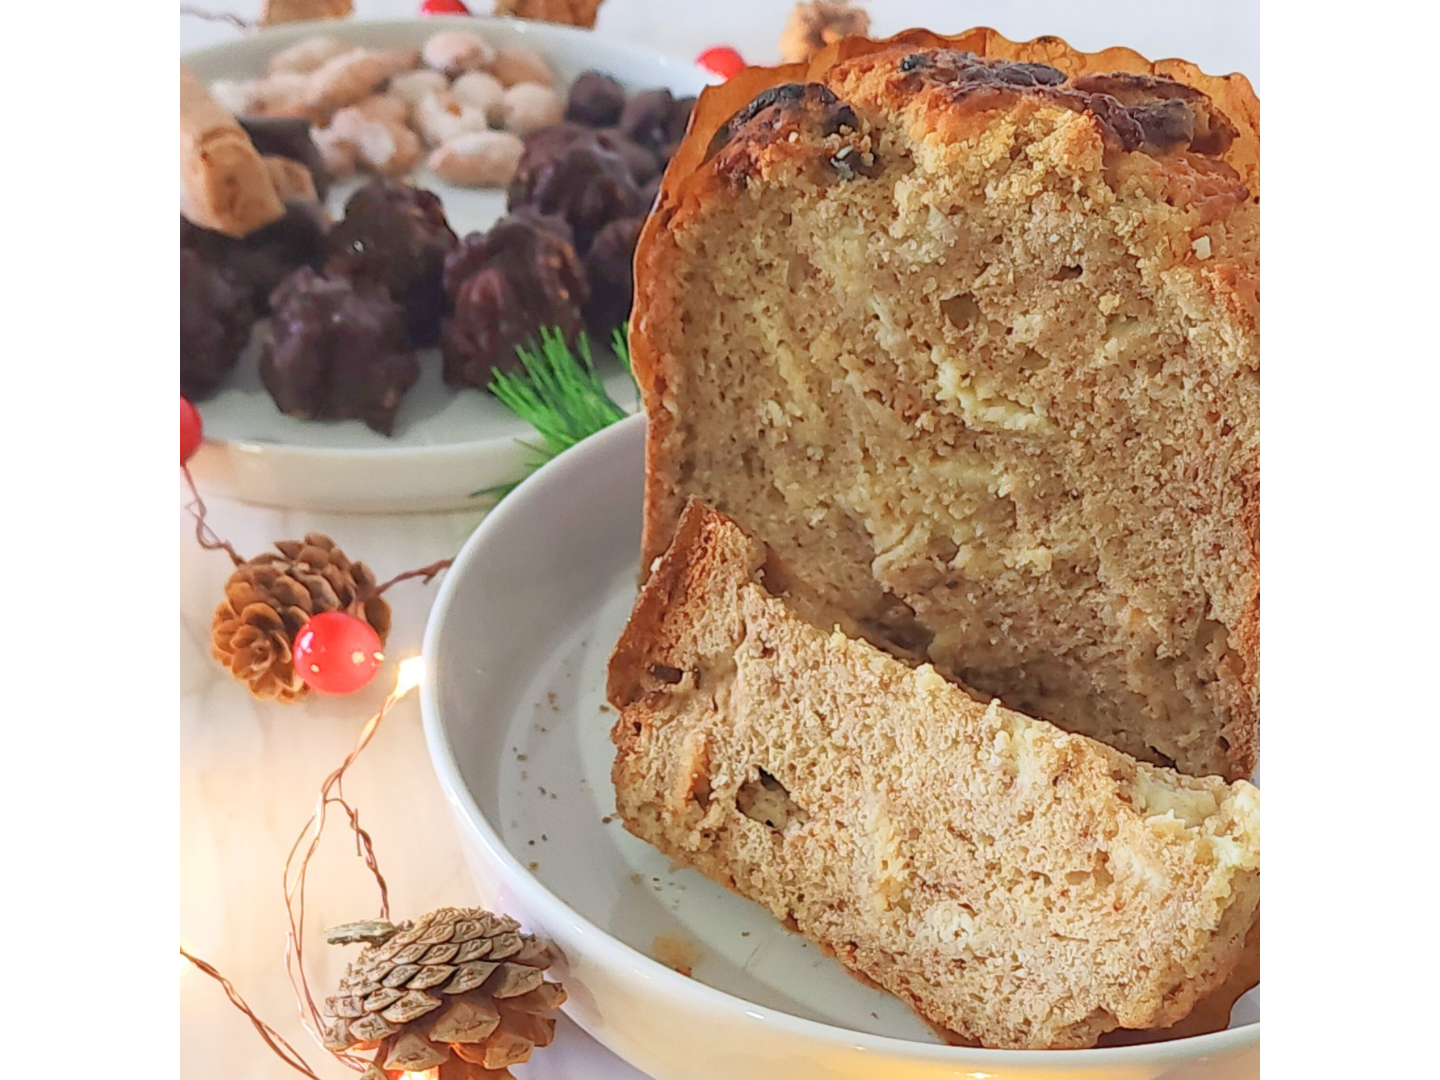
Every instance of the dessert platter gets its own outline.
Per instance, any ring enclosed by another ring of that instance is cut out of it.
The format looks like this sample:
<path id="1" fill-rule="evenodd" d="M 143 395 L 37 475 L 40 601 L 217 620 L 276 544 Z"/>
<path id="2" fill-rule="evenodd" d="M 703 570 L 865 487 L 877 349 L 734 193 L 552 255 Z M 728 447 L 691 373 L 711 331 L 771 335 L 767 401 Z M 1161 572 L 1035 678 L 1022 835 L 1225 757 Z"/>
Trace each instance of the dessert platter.
<path id="1" fill-rule="evenodd" d="M 573 1020 L 622 1057 L 658 1080 L 718 1080 L 761 1070 L 788 1077 L 1241 1078 L 1259 1073 L 1259 746 L 1259 109 L 1248 81 L 1116 49 L 1085 55 L 1050 37 L 1019 43 L 978 29 L 952 38 L 915 30 L 880 43 L 850 36 L 782 69 L 748 68 L 701 94 L 637 242 L 629 346 L 644 409 L 564 453 L 506 497 L 469 540 L 440 589 L 426 634 L 422 708 L 433 764 L 454 812 L 481 897 L 558 946 Z"/>
<path id="2" fill-rule="evenodd" d="M 182 57 L 182 390 L 202 412 L 207 440 L 192 468 L 210 490 L 260 504 L 346 511 L 436 510 L 476 506 L 477 494 L 519 480 L 533 457 L 525 441 L 534 432 L 487 391 L 494 371 L 515 369 L 514 346 L 543 327 L 556 327 L 572 343 L 583 331 L 612 399 L 634 408 L 631 380 L 610 355 L 612 336 L 628 316 L 631 258 L 639 227 L 707 73 L 697 67 L 574 28 L 518 19 L 433 17 L 385 22 L 330 21 L 273 28 Z"/>

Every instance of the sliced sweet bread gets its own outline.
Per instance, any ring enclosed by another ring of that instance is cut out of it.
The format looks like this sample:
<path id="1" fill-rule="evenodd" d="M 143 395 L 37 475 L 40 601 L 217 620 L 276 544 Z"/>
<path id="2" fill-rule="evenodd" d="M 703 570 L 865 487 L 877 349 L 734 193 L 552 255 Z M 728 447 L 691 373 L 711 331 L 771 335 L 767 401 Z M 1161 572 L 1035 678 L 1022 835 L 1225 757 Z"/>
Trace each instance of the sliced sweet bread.
<path id="1" fill-rule="evenodd" d="M 684 512 L 671 547 L 647 582 L 610 663 L 608 698 L 620 714 L 614 728 L 617 807 L 627 828 L 671 857 L 764 906 L 850 967 L 911 1004 L 925 1020 L 985 1046 L 1008 1048 L 1088 1047 L 1110 1030 L 1163 1028 L 1181 1019 L 1235 970 L 1259 902 L 1259 793 L 1250 783 L 1193 778 L 1136 761 L 1096 741 L 971 697 L 928 665 L 912 666 L 846 633 L 770 553 L 726 517 L 696 502 Z"/>
<path id="2" fill-rule="evenodd" d="M 1151 762 L 1233 779 L 1252 775 L 1258 748 L 1259 489 L 1258 104 L 1243 77 L 1209 78 L 1178 60 L 1152 64 L 1123 49 L 1086 57 L 1051 37 L 1024 45 L 981 30 L 952 39 L 916 32 L 882 44 L 847 39 L 806 66 L 747 71 L 704 94 L 639 243 L 631 347 L 649 421 L 644 549 L 647 565 L 667 547 L 686 498 L 695 495 L 738 518 L 851 617 L 982 692 Z"/>

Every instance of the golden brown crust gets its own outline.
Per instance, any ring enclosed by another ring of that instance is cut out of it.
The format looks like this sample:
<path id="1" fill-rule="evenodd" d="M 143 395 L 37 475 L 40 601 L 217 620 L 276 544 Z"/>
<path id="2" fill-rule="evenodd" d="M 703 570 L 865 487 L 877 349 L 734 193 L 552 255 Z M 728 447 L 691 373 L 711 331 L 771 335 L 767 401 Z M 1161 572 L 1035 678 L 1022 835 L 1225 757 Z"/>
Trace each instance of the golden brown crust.
<path id="1" fill-rule="evenodd" d="M 893 52 L 903 47 L 947 49 L 968 52 L 984 58 L 1046 64 L 1072 76 L 1125 72 L 1168 78 L 1200 91 L 1237 127 L 1238 135 L 1222 156 L 1237 172 L 1253 194 L 1259 194 L 1259 102 L 1248 79 L 1239 72 L 1224 76 L 1210 76 L 1188 61 L 1170 59 L 1151 62 L 1130 48 L 1116 47 L 1090 54 L 1075 50 L 1058 37 L 1045 35 L 1027 42 L 1014 42 L 990 28 L 976 28 L 954 36 L 944 36 L 916 28 L 879 41 L 853 37 L 833 43 L 807 62 L 746 68 L 722 84 L 704 89 L 695 107 L 687 137 L 673 157 L 666 173 L 660 203 L 705 162 L 707 148 L 718 130 L 766 88 L 792 82 L 829 82 L 829 74 L 838 65 L 880 52 Z"/>
<path id="2" fill-rule="evenodd" d="M 1168 78 L 1200 91 L 1238 128 L 1238 136 L 1222 157 L 1236 170 L 1254 194 L 1259 192 L 1259 102 L 1247 78 L 1239 72 L 1224 76 L 1207 75 L 1196 65 L 1176 58 L 1151 62 L 1130 48 L 1114 47 L 1090 54 L 1075 49 L 1058 37 L 1046 35 L 1027 42 L 1011 41 L 991 28 L 976 28 L 950 38 L 922 30 L 908 30 L 880 43 L 851 38 L 837 43 L 811 60 L 808 78 L 820 78 L 839 63 L 895 46 L 952 49 L 991 59 L 1043 64 L 1057 68 L 1071 77 L 1122 72 Z"/>

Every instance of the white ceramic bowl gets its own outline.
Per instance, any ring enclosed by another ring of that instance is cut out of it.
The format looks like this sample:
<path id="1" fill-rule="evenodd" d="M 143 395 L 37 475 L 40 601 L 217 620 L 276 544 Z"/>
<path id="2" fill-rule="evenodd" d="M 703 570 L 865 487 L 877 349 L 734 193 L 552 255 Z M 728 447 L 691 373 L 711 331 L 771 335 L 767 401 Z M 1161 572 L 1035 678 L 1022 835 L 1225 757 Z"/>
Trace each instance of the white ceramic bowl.
<path id="1" fill-rule="evenodd" d="M 658 1080 L 729 1080 L 750 1074 L 802 1080 L 871 1080 L 878 1076 L 932 1080 L 1036 1080 L 1059 1077 L 1099 1080 L 1238 1080 L 1258 1075 L 1258 1022 L 1195 1038 L 1112 1049 L 1042 1052 L 981 1050 L 944 1046 L 897 1000 L 862 985 L 763 910 L 688 870 L 672 870 L 665 859 L 612 820 L 609 729 L 614 717 L 603 704 L 604 663 L 634 600 L 641 518 L 644 418 L 623 421 L 557 458 L 502 502 L 466 543 L 437 596 L 426 632 L 422 711 L 432 761 L 455 816 L 481 899 L 558 944 L 567 960 L 559 970 L 571 996 L 565 1011 L 595 1038 Z"/>
<path id="2" fill-rule="evenodd" d="M 372 431 L 359 421 L 304 421 L 281 414 L 260 384 L 253 346 L 217 394 L 199 404 L 208 439 L 191 465 L 207 491 L 250 502 L 283 507 L 362 512 L 446 510 L 474 506 L 474 494 L 522 477 L 531 453 L 520 440 L 533 438 L 533 431 L 487 393 L 470 389 L 455 391 L 442 384 L 438 350 L 421 350 L 422 378 L 405 397 L 391 438 Z M 260 31 L 237 42 L 191 52 L 182 58 L 204 81 L 252 78 L 263 73 L 268 58 L 296 41 L 322 34 L 367 47 L 418 46 L 440 29 L 472 28 L 498 46 L 526 44 L 547 58 L 564 84 L 589 68 L 609 72 L 631 90 L 667 88 L 678 96 L 697 94 L 708 78 L 701 69 L 633 44 L 565 26 L 509 19 L 429 17 L 375 22 L 346 20 L 285 26 Z M 489 226 L 505 212 L 504 191 L 452 188 L 421 168 L 414 181 L 440 195 L 452 228 L 460 235 Z M 628 404 L 626 375 L 613 362 L 607 369 L 612 396 Z M 354 183 L 341 183 L 330 194 L 327 206 L 337 218 Z"/>

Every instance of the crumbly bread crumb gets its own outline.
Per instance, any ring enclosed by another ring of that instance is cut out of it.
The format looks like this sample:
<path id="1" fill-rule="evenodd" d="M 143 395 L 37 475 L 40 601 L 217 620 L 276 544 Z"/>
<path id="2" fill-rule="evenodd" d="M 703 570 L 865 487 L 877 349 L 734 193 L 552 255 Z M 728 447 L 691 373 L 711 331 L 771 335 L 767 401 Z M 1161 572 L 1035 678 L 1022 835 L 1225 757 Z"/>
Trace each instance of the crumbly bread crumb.
<path id="1" fill-rule="evenodd" d="M 1110 1030 L 1165 1027 L 1181 1019 L 1235 969 L 1259 902 L 1259 793 L 1250 783 L 1193 778 L 1138 762 L 1096 741 L 971 697 L 928 665 L 913 667 L 843 632 L 765 549 L 723 516 L 696 502 L 683 514 L 673 544 L 646 585 L 611 661 L 608 696 L 620 715 L 614 727 L 616 805 L 628 829 L 670 856 L 764 906 L 854 969 L 912 1005 L 925 1020 L 987 1046 L 1013 1048 L 1087 1047 Z"/>
<path id="2" fill-rule="evenodd" d="M 704 96 L 638 246 L 631 345 L 648 415 L 645 563 L 668 545 L 686 498 L 696 496 L 735 516 L 857 622 L 975 689 L 1145 760 L 1197 775 L 1250 776 L 1258 755 L 1259 480 L 1258 123 L 1242 83 L 1194 76 L 1180 64 L 1098 70 L 1051 38 L 1011 49 L 1020 62 L 981 59 L 926 35 L 889 44 L 846 41 L 810 66 L 772 76 L 748 71 Z"/>

